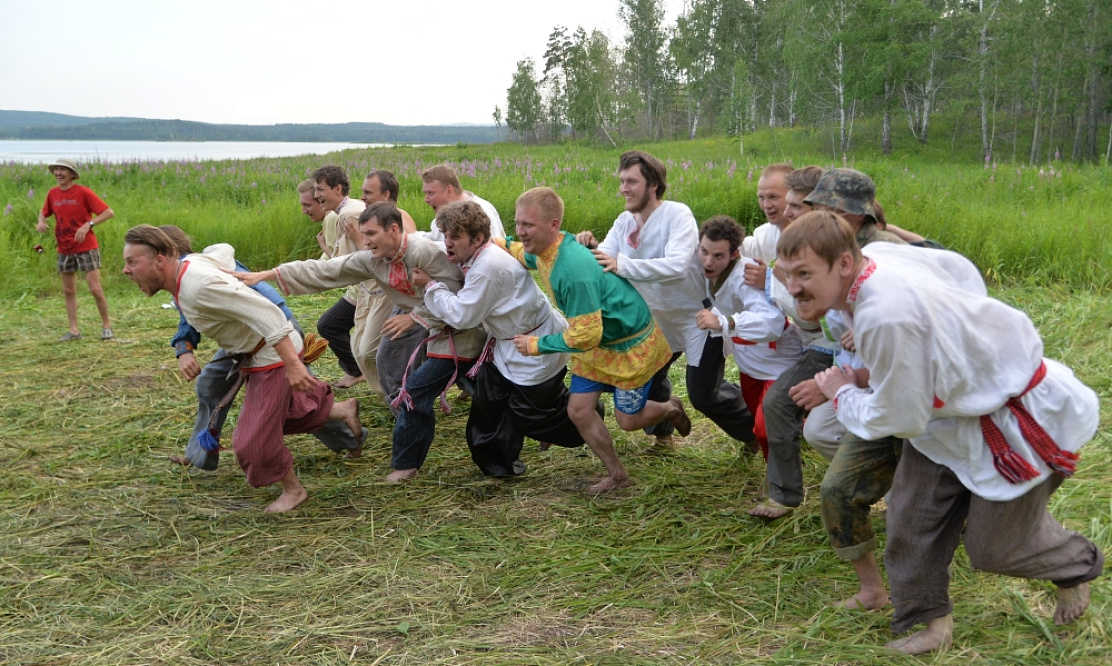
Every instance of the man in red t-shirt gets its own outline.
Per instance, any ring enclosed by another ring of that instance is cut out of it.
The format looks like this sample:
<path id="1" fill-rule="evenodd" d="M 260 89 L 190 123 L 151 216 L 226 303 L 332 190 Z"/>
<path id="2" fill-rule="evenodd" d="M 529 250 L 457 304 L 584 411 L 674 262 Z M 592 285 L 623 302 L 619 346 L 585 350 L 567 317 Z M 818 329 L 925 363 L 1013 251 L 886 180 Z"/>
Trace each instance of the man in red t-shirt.
<path id="1" fill-rule="evenodd" d="M 106 221 L 114 216 L 114 212 L 89 188 L 73 183 L 80 177 L 75 163 L 67 159 L 60 159 L 47 166 L 59 184 L 49 191 L 38 221 L 38 232 L 48 232 L 47 218 L 54 216 L 58 255 L 58 270 L 61 275 L 69 328 L 60 341 L 69 341 L 81 338 L 77 320 L 76 275 L 78 271 L 84 272 L 102 320 L 102 340 L 113 339 L 106 298 L 100 283 L 101 262 L 99 248 L 93 227 Z"/>

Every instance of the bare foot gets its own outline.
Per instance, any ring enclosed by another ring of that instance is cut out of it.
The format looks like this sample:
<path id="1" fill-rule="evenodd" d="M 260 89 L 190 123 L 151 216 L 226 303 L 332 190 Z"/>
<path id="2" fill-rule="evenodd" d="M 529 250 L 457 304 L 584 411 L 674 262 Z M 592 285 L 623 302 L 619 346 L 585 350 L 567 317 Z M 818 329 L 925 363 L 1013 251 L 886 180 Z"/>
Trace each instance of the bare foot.
<path id="1" fill-rule="evenodd" d="M 361 446 L 360 447 L 346 450 L 341 454 L 343 458 L 348 459 L 356 459 L 361 458 L 363 450 Z"/>
<path id="2" fill-rule="evenodd" d="M 1075 587 L 1058 589 L 1058 601 L 1053 620 L 1056 625 L 1066 624 L 1074 621 L 1081 617 L 1087 609 L 1090 600 L 1089 583 L 1083 583 Z"/>
<path id="3" fill-rule="evenodd" d="M 291 511 L 305 501 L 308 496 L 304 488 L 298 484 L 298 487 L 293 489 L 284 489 L 281 495 L 271 504 L 264 509 L 264 513 L 281 513 Z"/>
<path id="4" fill-rule="evenodd" d="M 169 461 L 175 464 L 188 467 L 192 465 L 192 461 L 184 456 L 174 455 L 169 455 L 168 457 Z"/>
<path id="5" fill-rule="evenodd" d="M 910 636 L 889 642 L 886 646 L 907 655 L 916 655 L 934 651 L 949 649 L 952 645 L 953 622 L 952 615 L 947 615 L 929 621 L 924 629 Z"/>
<path id="6" fill-rule="evenodd" d="M 364 375 L 357 376 L 353 376 L 346 374 L 344 376 L 332 383 L 333 388 L 346 389 L 351 388 L 365 380 Z"/>
<path id="7" fill-rule="evenodd" d="M 675 426 L 676 430 L 681 436 L 685 437 L 689 435 L 691 430 L 691 423 L 690 419 L 686 413 L 682 400 L 677 396 L 673 396 L 669 399 L 669 403 L 678 411 L 670 419 L 671 423 Z"/>
<path id="8" fill-rule="evenodd" d="M 891 604 L 887 593 L 882 590 L 877 592 L 862 590 L 852 597 L 836 603 L 834 607 L 855 610 L 864 610 L 868 611 L 881 609 Z"/>
<path id="9" fill-rule="evenodd" d="M 410 468 L 412 469 L 395 470 L 384 478 L 387 483 L 394 483 L 396 484 L 405 482 L 417 476 L 419 469 L 417 468 Z"/>
<path id="10" fill-rule="evenodd" d="M 547 442 L 538 442 L 539 448 L 541 452 L 547 451 L 552 445 L 551 443 Z"/>
<path id="11" fill-rule="evenodd" d="M 359 420 L 359 404 L 357 399 L 352 398 L 344 401 L 334 402 L 328 417 L 331 420 L 338 420 L 343 422 L 350 430 L 354 436 L 356 441 L 357 447 L 361 450 L 363 442 L 364 432 L 363 428 Z"/>
<path id="12" fill-rule="evenodd" d="M 632 485 L 632 480 L 627 476 L 617 479 L 611 476 L 606 476 L 597 483 L 589 487 L 586 492 L 591 495 L 600 495 L 614 490 Z"/>
<path id="13" fill-rule="evenodd" d="M 652 443 L 641 452 L 645 455 L 665 455 L 673 453 L 677 451 L 678 447 L 672 435 L 654 436 Z"/>
<path id="14" fill-rule="evenodd" d="M 791 513 L 795 509 L 792 507 L 788 507 L 769 498 L 756 505 L 748 511 L 748 515 L 774 520 L 785 516 Z"/>

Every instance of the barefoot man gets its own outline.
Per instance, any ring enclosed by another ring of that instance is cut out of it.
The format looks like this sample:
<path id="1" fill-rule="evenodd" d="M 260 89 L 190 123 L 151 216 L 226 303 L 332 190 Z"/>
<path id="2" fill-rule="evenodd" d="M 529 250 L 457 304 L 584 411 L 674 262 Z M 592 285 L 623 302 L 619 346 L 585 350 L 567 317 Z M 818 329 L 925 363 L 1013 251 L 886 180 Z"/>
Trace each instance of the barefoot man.
<path id="1" fill-rule="evenodd" d="M 1103 553 L 1086 538 L 1061 526 L 1046 509 L 1050 496 L 1075 469 L 1079 449 L 1094 435 L 1099 421 L 1099 400 L 1067 367 L 1044 357 L 1041 338 L 1027 315 L 989 297 L 977 267 L 958 254 L 879 242 L 859 250 L 851 226 L 828 210 L 803 215 L 785 231 L 778 244 L 779 262 L 802 315 L 814 320 L 829 308 L 844 311 L 853 329 L 857 353 L 870 373 L 867 389 L 855 386 L 853 373 L 834 366 L 816 375 L 817 386 L 832 401 L 838 420 L 860 439 L 906 438 L 889 499 L 886 562 L 894 607 L 893 631 L 900 634 L 923 622 L 927 628 L 888 645 L 908 655 L 949 648 L 953 633 L 952 604 L 948 596 L 950 563 L 962 539 L 973 568 L 1022 578 L 1050 580 L 1059 588 L 1055 624 L 1070 622 L 1080 617 L 1089 604 L 1088 582 L 1102 573 Z"/>
<path id="2" fill-rule="evenodd" d="M 664 402 L 648 400 L 653 375 L 673 358 L 668 342 L 655 323 L 646 302 L 629 282 L 612 272 L 604 271 L 590 250 L 579 244 L 572 235 L 560 230 L 565 205 L 554 190 L 540 186 L 527 191 L 516 201 L 516 231 L 520 241 L 508 244 L 509 252 L 528 268 L 538 270 L 555 303 L 568 320 L 568 331 L 539 336 L 520 334 L 513 337 L 517 350 L 527 356 L 570 353 L 572 374 L 568 413 L 591 450 L 603 461 L 608 475 L 588 490 L 597 495 L 632 483 L 615 451 L 612 438 L 596 408 L 602 391 L 614 393 L 615 417 L 620 427 L 628 432 L 669 420 L 683 437 L 690 432 L 691 423 L 678 396 Z"/>
<path id="3" fill-rule="evenodd" d="M 292 455 L 283 443 L 284 434 L 314 433 L 329 420 L 343 421 L 353 433 L 362 433 L 355 399 L 336 404 L 330 387 L 312 376 L 300 359 L 303 342 L 281 310 L 267 299 L 227 274 L 235 268 L 233 247 L 222 243 L 181 259 L 176 246 L 166 233 L 147 224 L 131 228 L 125 236 L 123 273 L 150 297 L 164 289 L 173 295 L 184 318 L 201 333 L 214 339 L 228 354 L 239 357 L 239 368 L 247 387 L 233 441 L 237 459 L 253 488 L 279 483 L 283 492 L 265 511 L 270 514 L 291 511 L 307 499 L 307 493 L 294 472 Z"/>

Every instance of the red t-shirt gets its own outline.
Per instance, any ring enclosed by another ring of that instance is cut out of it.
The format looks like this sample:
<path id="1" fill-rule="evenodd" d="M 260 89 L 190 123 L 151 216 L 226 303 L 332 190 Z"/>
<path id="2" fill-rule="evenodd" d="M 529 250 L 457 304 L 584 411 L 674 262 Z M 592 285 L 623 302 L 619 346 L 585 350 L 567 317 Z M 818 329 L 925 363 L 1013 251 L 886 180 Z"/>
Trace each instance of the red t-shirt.
<path id="1" fill-rule="evenodd" d="M 81 185 L 74 184 L 66 191 L 54 186 L 48 193 L 42 211 L 44 218 L 54 215 L 56 219 L 55 232 L 59 254 L 78 254 L 90 251 L 99 247 L 95 234 L 91 229 L 81 244 L 76 243 L 75 236 L 79 227 L 106 210 L 108 206 L 90 189 Z"/>

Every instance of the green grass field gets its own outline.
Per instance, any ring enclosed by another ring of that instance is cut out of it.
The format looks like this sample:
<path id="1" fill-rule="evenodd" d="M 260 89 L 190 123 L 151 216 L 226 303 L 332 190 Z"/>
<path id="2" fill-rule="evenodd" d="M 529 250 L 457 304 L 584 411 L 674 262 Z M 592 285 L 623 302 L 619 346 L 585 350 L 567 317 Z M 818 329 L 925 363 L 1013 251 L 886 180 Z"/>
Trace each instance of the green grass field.
<path id="1" fill-rule="evenodd" d="M 83 342 L 56 344 L 66 322 L 52 253 L 32 255 L 34 215 L 50 182 L 43 170 L 0 165 L 0 204 L 13 203 L 0 235 L 5 277 L 0 283 L 0 460 L 7 472 L 0 485 L 0 664 L 875 664 L 1107 664 L 1112 648 L 1112 587 L 1106 576 L 1093 583 L 1092 608 L 1073 626 L 1054 627 L 1052 586 L 973 572 L 962 549 L 954 562 L 955 647 L 940 655 L 906 659 L 885 652 L 890 612 L 859 613 L 827 607 L 855 590 L 852 569 L 833 555 L 821 526 L 816 493 L 826 464 L 808 448 L 804 460 L 808 499 L 791 517 L 769 524 L 744 513 L 762 492 L 764 462 L 740 455 L 733 443 L 700 416 L 684 446 L 673 456 L 643 455 L 647 439 L 609 424 L 636 486 L 596 500 L 581 491 L 603 468 L 588 452 L 526 445 L 527 475 L 510 481 L 485 479 L 469 461 L 463 436 L 466 402 L 439 420 L 437 440 L 420 478 L 402 487 L 380 483 L 388 468 L 390 419 L 363 385 L 356 389 L 371 436 L 362 460 L 342 461 L 308 436 L 287 439 L 311 499 L 293 514 L 276 518 L 260 513 L 277 491 L 249 488 L 229 453 L 216 473 L 191 472 L 166 462 L 189 439 L 195 408 L 192 385 L 181 380 L 168 341 L 178 320 L 164 293 L 149 300 L 118 274 L 119 244 L 127 225 L 179 223 L 204 243 L 229 240 L 257 267 L 313 253 L 312 225 L 298 214 L 293 187 L 321 157 L 201 165 L 93 166 L 85 180 L 118 211 L 102 236 L 116 341 L 95 342 L 96 313 L 83 283 L 78 286 Z M 995 294 L 1030 314 L 1045 337 L 1047 354 L 1068 364 L 1101 395 L 1104 426 L 1084 451 L 1078 473 L 1053 497 L 1051 509 L 1061 521 L 1112 552 L 1112 430 L 1107 426 L 1112 385 L 1112 314 L 1107 305 L 1109 175 L 1096 167 L 1066 168 L 1061 178 L 1003 164 L 993 169 L 915 163 L 907 159 L 856 164 L 875 174 L 892 221 L 967 251 L 996 282 Z M 418 167 L 447 159 L 462 167 L 465 185 L 493 201 L 508 220 L 516 194 L 535 183 L 555 184 L 569 201 L 569 227 L 603 230 L 617 213 L 615 153 L 575 147 L 495 147 L 360 151 L 333 156 L 357 174 L 382 165 L 403 174 L 403 206 L 425 221 L 415 175 Z M 752 168 L 742 161 L 729 176 L 727 142 L 653 145 L 652 151 L 672 160 L 670 195 L 691 204 L 700 219 L 725 211 L 754 222 Z M 309 325 L 335 300 L 333 294 L 291 299 L 302 322 Z M 329 353 L 314 366 L 326 380 L 339 376 Z"/>

